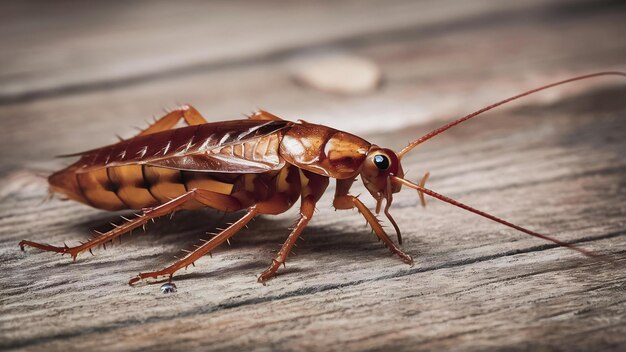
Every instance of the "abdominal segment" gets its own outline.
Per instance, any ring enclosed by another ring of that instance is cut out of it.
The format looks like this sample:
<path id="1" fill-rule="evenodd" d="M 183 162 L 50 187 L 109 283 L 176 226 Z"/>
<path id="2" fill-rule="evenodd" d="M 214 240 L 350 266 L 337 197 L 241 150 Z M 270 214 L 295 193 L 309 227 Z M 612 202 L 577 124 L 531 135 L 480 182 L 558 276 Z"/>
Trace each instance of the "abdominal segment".
<path id="1" fill-rule="evenodd" d="M 296 197 L 299 195 L 299 184 L 287 186 L 285 182 L 294 183 L 297 179 L 298 169 L 290 165 L 275 171 L 253 174 L 219 173 L 181 170 L 138 164 L 113 166 L 82 172 L 71 167 L 54 174 L 49 179 L 51 191 L 62 193 L 74 200 L 105 210 L 139 209 L 158 206 L 184 194 L 193 189 L 202 189 L 221 194 L 230 195 L 236 198 L 244 208 L 271 197 L 278 192 L 287 192 Z M 185 205 L 186 210 L 203 207 L 200 203 L 192 201 Z"/>

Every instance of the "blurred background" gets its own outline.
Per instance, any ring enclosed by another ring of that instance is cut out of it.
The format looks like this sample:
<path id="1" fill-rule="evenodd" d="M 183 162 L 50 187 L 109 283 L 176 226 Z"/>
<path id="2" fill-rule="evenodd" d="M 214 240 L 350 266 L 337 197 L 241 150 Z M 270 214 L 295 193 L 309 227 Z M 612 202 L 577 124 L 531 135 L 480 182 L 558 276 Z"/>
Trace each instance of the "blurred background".
<path id="1" fill-rule="evenodd" d="M 593 71 L 623 68 L 626 63 L 626 3 L 622 1 L 536 0 L 519 1 L 351 1 L 238 1 L 147 1 L 143 2 L 27 1 L 5 1 L 0 6 L 0 111 L 2 126 L 0 133 L 0 176 L 22 165 L 50 170 L 51 156 L 95 147 L 115 141 L 115 133 L 126 137 L 133 134 L 133 126 L 145 127 L 145 122 L 182 103 L 192 103 L 210 120 L 238 119 L 260 107 L 288 119 L 302 119 L 367 136 L 437 119 L 450 119 L 504 97 L 545 83 Z M 579 84 L 546 93 L 530 99 L 549 101 L 598 84 L 611 84 L 610 79 Z"/>

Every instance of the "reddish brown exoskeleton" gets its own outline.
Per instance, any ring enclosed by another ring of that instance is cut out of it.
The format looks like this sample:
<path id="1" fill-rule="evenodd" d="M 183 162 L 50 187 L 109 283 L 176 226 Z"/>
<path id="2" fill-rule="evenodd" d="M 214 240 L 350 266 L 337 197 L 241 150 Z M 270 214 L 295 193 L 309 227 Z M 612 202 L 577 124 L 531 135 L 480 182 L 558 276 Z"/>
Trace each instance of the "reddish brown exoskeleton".
<path id="1" fill-rule="evenodd" d="M 358 209 L 383 243 L 405 263 L 412 264 L 413 260 L 390 239 L 372 211 L 349 191 L 356 177 L 360 176 L 370 194 L 377 200 L 376 213 L 380 211 L 385 200 L 384 213 L 395 228 L 400 243 L 401 237 L 399 228 L 389 213 L 393 194 L 399 192 L 403 185 L 416 190 L 423 204 L 425 194 L 449 203 L 523 232 L 578 251 L 590 257 L 597 254 L 515 225 L 434 192 L 424 187 L 428 173 L 419 184 L 405 180 L 401 160 L 404 155 L 418 145 L 452 127 L 505 103 L 548 88 L 574 81 L 605 75 L 626 76 L 620 72 L 602 72 L 573 78 L 534 89 L 491 105 L 437 129 L 412 142 L 399 153 L 380 147 L 354 135 L 331 128 L 302 121 L 295 122 L 287 121 L 261 110 L 245 120 L 209 123 L 192 107 L 188 106 L 172 111 L 134 137 L 111 145 L 77 154 L 81 159 L 68 167 L 51 175 L 49 181 L 51 191 L 61 193 L 74 200 L 105 210 L 141 209 L 141 213 L 109 231 L 75 247 L 59 247 L 28 241 L 19 242 L 20 247 L 30 246 L 49 251 L 70 255 L 75 259 L 80 252 L 88 251 L 154 219 L 181 209 L 212 208 L 226 212 L 247 210 L 241 218 L 171 265 L 158 271 L 142 273 L 129 281 L 130 285 L 144 278 L 172 277 L 175 272 L 192 264 L 234 235 L 259 214 L 277 214 L 285 212 L 300 198 L 300 218 L 270 266 L 257 279 L 262 282 L 272 277 L 287 258 L 296 241 L 313 216 L 315 206 L 327 187 L 330 178 L 335 178 L 337 183 L 333 205 L 337 209 Z M 190 126 L 173 128 L 182 118 Z"/>

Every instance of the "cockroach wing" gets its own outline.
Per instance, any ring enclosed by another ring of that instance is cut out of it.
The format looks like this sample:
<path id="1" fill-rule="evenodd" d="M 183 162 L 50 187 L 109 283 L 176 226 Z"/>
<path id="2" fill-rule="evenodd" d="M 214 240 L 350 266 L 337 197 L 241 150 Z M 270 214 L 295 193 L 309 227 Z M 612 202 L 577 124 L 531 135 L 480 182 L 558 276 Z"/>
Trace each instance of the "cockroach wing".
<path id="1" fill-rule="evenodd" d="M 239 143 L 222 146 L 218 146 L 200 153 L 170 157 L 147 162 L 148 165 L 190 171 L 196 171 L 230 173 L 260 173 L 279 169 L 283 167 L 285 163 L 284 159 L 280 157 L 278 151 L 280 140 L 279 132 L 243 141 Z"/>
<path id="2" fill-rule="evenodd" d="M 283 130 L 294 123 L 285 121 L 250 120 L 234 120 L 179 128 L 133 138 L 111 145 L 83 153 L 81 158 L 76 164 L 79 172 L 87 172 L 98 168 L 138 164 L 150 165 L 174 169 L 204 172 L 237 173 L 260 173 L 282 168 L 286 162 L 280 157 L 279 148 Z"/>

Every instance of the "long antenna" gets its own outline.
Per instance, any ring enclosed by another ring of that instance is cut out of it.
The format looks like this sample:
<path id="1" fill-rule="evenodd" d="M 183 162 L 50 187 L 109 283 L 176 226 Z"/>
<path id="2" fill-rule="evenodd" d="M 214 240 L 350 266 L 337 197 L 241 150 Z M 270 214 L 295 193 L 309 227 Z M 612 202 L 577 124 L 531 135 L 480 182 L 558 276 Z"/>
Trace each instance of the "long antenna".
<path id="1" fill-rule="evenodd" d="M 409 181 L 395 176 L 390 176 L 392 181 L 406 186 L 448 203 L 469 211 L 494 221 L 530 235 L 550 241 L 560 246 L 566 247 L 577 251 L 589 257 L 601 257 L 602 255 L 596 253 L 559 240 L 552 237 L 535 232 L 514 224 L 502 219 L 454 200 L 431 190 Z"/>
<path id="2" fill-rule="evenodd" d="M 586 79 L 600 76 L 613 75 L 626 77 L 626 73 L 615 71 L 607 71 L 579 76 L 543 86 L 525 92 L 490 105 L 434 130 L 420 138 L 412 142 L 398 153 L 399 158 L 400 158 L 418 145 L 453 127 L 461 123 L 479 115 L 494 108 L 512 101 L 537 92 L 557 86 L 572 82 Z"/>

